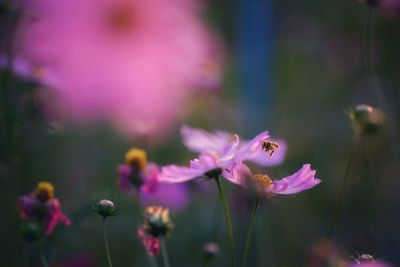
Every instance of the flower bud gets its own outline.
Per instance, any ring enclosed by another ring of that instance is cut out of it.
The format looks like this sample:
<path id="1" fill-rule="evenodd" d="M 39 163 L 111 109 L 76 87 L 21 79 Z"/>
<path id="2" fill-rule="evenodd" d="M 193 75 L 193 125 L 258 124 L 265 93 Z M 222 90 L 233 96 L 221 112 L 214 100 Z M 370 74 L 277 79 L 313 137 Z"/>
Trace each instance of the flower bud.
<path id="1" fill-rule="evenodd" d="M 118 210 L 112 201 L 106 199 L 102 199 L 94 206 L 93 207 L 96 212 L 104 218 L 115 215 Z"/>
<path id="2" fill-rule="evenodd" d="M 43 237 L 43 230 L 39 223 L 34 222 L 30 221 L 24 221 L 21 228 L 21 232 L 24 239 L 31 242 L 34 242 L 38 240 L 42 237 Z"/>
<path id="3" fill-rule="evenodd" d="M 382 128 L 384 122 L 385 116 L 382 110 L 368 105 L 362 104 L 363 105 L 358 105 L 351 109 L 349 113 L 349 116 L 353 123 L 354 127 L 356 131 L 362 134 L 375 134 L 378 130 Z"/>
<path id="4" fill-rule="evenodd" d="M 203 247 L 204 258 L 205 257 L 207 259 L 211 259 L 215 257 L 219 252 L 219 245 L 215 243 L 213 243 L 209 242 L 211 243 L 206 243 Z"/>
<path id="5" fill-rule="evenodd" d="M 165 236 L 166 235 L 172 230 L 173 226 L 169 216 L 169 209 L 165 208 L 161 206 L 150 206 L 146 208 L 144 213 L 146 230 L 149 234 L 155 237 L 161 236 Z"/>

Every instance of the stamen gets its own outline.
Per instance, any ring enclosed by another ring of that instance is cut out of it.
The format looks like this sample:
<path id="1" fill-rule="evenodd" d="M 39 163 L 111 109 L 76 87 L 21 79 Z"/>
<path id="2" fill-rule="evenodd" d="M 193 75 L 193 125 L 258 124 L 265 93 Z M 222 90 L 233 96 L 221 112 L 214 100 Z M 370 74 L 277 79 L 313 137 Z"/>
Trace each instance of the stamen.
<path id="1" fill-rule="evenodd" d="M 274 142 L 267 140 L 269 141 L 264 141 L 262 144 L 262 148 L 265 152 L 269 153 L 270 156 L 274 155 L 273 154 L 279 147 L 278 143 Z"/>
<path id="2" fill-rule="evenodd" d="M 262 187 L 262 188 L 266 188 L 271 186 L 273 184 L 273 180 L 269 178 L 269 176 L 261 174 L 254 174 L 252 177 L 253 182 Z"/>

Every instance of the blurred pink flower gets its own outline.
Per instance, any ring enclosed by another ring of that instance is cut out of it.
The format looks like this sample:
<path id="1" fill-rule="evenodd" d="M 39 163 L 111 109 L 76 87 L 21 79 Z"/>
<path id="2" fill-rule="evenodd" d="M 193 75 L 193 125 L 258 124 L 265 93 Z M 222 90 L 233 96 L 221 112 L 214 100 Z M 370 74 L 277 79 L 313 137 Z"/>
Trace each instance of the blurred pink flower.
<path id="1" fill-rule="evenodd" d="M 34 192 L 28 195 L 21 196 L 18 201 L 17 204 L 18 209 L 21 219 L 28 221 L 35 222 L 40 224 L 46 235 L 50 235 L 54 230 L 58 223 L 62 223 L 65 225 L 70 225 L 71 223 L 70 219 L 61 211 L 61 204 L 59 200 L 54 196 L 54 189 L 51 183 L 44 182 L 40 182 Z"/>
<path id="2" fill-rule="evenodd" d="M 282 146 L 282 151 L 278 149 L 272 151 L 269 156 L 267 152 L 263 147 L 266 142 L 270 142 L 270 137 L 267 131 L 262 132 L 250 141 L 244 141 L 240 142 L 239 137 L 235 134 L 228 133 L 223 131 L 217 131 L 210 133 L 200 129 L 196 129 L 185 126 L 181 130 L 183 142 L 190 150 L 200 153 L 198 158 L 190 161 L 190 166 L 186 167 L 174 165 L 169 165 L 162 168 L 159 178 L 160 182 L 171 183 L 176 183 L 185 182 L 195 178 L 213 175 L 212 171 L 220 170 L 223 176 L 232 182 L 237 183 L 231 176 L 230 171 L 233 165 L 240 164 L 244 161 L 250 161 L 265 166 L 271 166 L 282 163 L 286 150 L 286 145 L 284 141 L 278 140 L 280 144 L 274 143 L 278 147 Z"/>
<path id="3" fill-rule="evenodd" d="M 118 166 L 118 170 L 120 177 L 117 182 L 118 187 L 125 192 L 132 195 L 140 198 L 140 202 L 142 206 L 157 205 L 161 205 L 176 212 L 181 211 L 186 208 L 190 200 L 188 190 L 185 185 L 173 185 L 161 184 L 159 181 L 159 176 L 160 172 L 157 164 L 151 162 L 147 162 L 147 155 L 144 150 L 136 148 L 132 148 L 125 154 L 125 163 Z"/>
<path id="4" fill-rule="evenodd" d="M 55 95 L 47 103 L 69 118 L 85 121 L 90 120 L 109 120 L 121 131 L 128 134 L 134 133 L 144 135 L 161 135 L 184 115 L 186 101 L 192 92 L 191 88 L 208 88 L 217 86 L 222 76 L 221 67 L 222 57 L 220 40 L 204 27 L 199 18 L 199 3 L 195 0 L 165 0 L 61 0 L 57 1 L 45 0 L 24 0 L 23 5 L 24 11 L 17 35 L 16 56 L 24 64 L 19 64 L 24 75 L 28 72 L 50 88 L 57 89 L 49 91 Z"/>

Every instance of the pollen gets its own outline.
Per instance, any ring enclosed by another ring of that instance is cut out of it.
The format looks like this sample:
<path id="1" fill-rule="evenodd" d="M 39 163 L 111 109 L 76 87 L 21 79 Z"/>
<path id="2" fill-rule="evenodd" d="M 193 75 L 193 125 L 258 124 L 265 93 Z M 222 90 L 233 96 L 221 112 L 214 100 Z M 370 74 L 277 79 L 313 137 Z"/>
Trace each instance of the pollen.
<path id="1" fill-rule="evenodd" d="M 142 170 L 146 168 L 147 164 L 147 155 L 145 151 L 141 149 L 137 148 L 131 148 L 125 155 L 125 159 L 126 163 L 134 167 L 136 167 L 140 170 Z"/>
<path id="2" fill-rule="evenodd" d="M 34 193 L 36 198 L 41 201 L 44 202 L 54 198 L 54 187 L 51 183 L 47 182 L 39 182 L 36 189 Z"/>
<path id="3" fill-rule="evenodd" d="M 269 153 L 270 156 L 274 155 L 273 154 L 279 147 L 278 143 L 270 141 L 266 141 L 262 143 L 262 150 L 268 153 Z"/>
<path id="4" fill-rule="evenodd" d="M 264 188 L 270 187 L 273 183 L 272 179 L 269 178 L 269 176 L 260 174 L 254 174 L 252 177 L 252 181 L 256 184 Z"/>

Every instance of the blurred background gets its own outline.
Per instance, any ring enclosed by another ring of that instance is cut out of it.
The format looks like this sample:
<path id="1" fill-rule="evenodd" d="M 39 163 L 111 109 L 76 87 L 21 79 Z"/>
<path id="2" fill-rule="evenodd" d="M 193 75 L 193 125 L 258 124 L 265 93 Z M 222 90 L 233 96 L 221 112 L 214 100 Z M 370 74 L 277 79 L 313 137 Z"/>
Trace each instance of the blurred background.
<path id="1" fill-rule="evenodd" d="M 72 219 L 71 227 L 58 226 L 55 232 L 44 241 L 44 249 L 51 266 L 106 266 L 101 218 L 92 211 L 91 205 L 102 198 L 112 199 L 120 209 L 119 214 L 109 220 L 108 227 L 111 254 L 115 266 L 149 266 L 140 238 L 136 236 L 138 221 L 134 199 L 116 186 L 118 175 L 116 168 L 124 159 L 124 153 L 133 145 L 147 150 L 149 160 L 159 164 L 186 163 L 195 156 L 182 145 L 178 128 L 183 124 L 209 130 L 220 129 L 235 132 L 248 139 L 267 128 L 274 137 L 284 138 L 288 144 L 286 160 L 282 165 L 264 170 L 274 179 L 295 172 L 303 163 L 311 163 L 322 183 L 314 189 L 298 195 L 273 198 L 263 203 L 259 212 L 248 266 L 335 266 L 364 252 L 395 265 L 400 266 L 399 168 L 400 76 L 400 10 L 398 1 L 381 1 L 375 8 L 355 1 L 191 0 L 148 1 L 144 4 L 136 0 L 100 1 L 2 0 L 0 14 L 1 38 L 0 170 L 1 212 L 0 266 L 40 266 L 36 244 L 24 241 L 20 233 L 20 220 L 16 207 L 17 197 L 30 193 L 39 181 L 45 180 L 53 183 L 64 212 Z M 195 181 L 186 184 L 180 207 L 170 213 L 175 227 L 167 241 L 172 266 L 204 266 L 203 245 L 207 242 L 219 243 L 221 251 L 209 266 L 228 266 L 228 247 L 222 210 L 213 183 Z M 356 138 L 347 111 L 356 104 L 370 104 L 383 110 L 386 115 L 384 130 L 365 139 Z M 241 254 L 252 204 L 241 188 L 223 181 L 234 222 L 238 258 Z M 329 251 L 321 251 L 322 241 L 329 230 L 353 141 L 354 159 L 337 222 L 334 226 Z M 365 61 L 370 61 L 370 75 Z"/>

